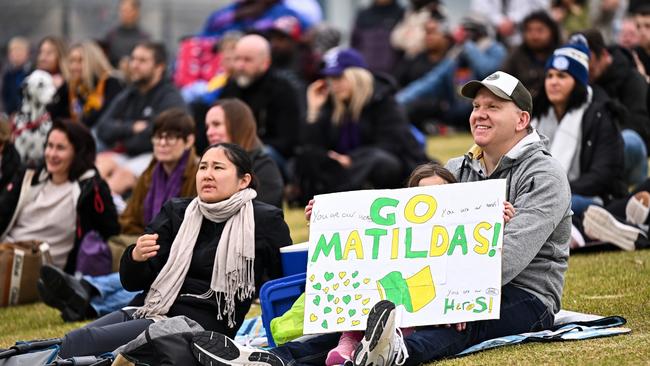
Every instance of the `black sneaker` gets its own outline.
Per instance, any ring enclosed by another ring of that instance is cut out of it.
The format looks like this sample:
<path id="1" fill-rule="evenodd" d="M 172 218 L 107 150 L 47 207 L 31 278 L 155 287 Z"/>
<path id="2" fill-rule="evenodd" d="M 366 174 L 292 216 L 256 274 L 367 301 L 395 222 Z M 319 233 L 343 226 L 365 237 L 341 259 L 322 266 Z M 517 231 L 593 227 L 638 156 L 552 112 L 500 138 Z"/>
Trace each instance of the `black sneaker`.
<path id="1" fill-rule="evenodd" d="M 402 365 L 408 357 L 408 352 L 405 347 L 401 333 L 396 327 L 395 320 L 395 305 L 391 302 L 387 300 L 381 300 L 373 306 L 368 317 L 365 334 L 363 338 L 353 354 L 353 362 L 355 366 L 379 366 Z"/>
<path id="2" fill-rule="evenodd" d="M 262 366 L 284 366 L 285 364 L 279 357 L 272 353 L 256 348 L 239 345 L 231 339 L 224 335 L 216 332 L 204 331 L 196 334 L 192 339 L 192 350 L 195 357 L 203 366 L 227 366 L 231 365 Z"/>

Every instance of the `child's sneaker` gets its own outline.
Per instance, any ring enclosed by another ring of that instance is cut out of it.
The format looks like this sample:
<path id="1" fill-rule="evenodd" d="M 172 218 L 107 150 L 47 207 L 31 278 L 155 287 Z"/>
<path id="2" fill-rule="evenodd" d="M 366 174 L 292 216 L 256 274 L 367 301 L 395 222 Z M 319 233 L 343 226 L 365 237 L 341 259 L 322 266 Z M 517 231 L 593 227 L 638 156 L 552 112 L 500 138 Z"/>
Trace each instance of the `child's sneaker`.
<path id="1" fill-rule="evenodd" d="M 363 333 L 359 331 L 349 331 L 347 332 L 343 332 L 340 338 L 338 345 L 328 353 L 327 358 L 325 362 L 326 366 L 331 366 L 344 364 L 344 363 L 352 358 L 352 353 L 355 349 L 363 337 Z"/>
<path id="2" fill-rule="evenodd" d="M 226 336 L 216 332 L 204 331 L 196 334 L 192 339 L 192 350 L 195 357 L 201 365 L 208 366 L 227 366 L 231 365 L 264 366 L 285 366 L 284 362 L 275 354 L 259 349 L 239 345 L 231 339 Z"/>
<path id="3" fill-rule="evenodd" d="M 356 349 L 353 356 L 353 361 L 355 366 L 379 366 L 402 365 L 408 357 L 408 352 L 405 346 L 400 330 L 396 328 L 395 321 L 395 305 L 391 302 L 387 300 L 382 300 L 373 306 L 368 318 L 365 335 Z"/>

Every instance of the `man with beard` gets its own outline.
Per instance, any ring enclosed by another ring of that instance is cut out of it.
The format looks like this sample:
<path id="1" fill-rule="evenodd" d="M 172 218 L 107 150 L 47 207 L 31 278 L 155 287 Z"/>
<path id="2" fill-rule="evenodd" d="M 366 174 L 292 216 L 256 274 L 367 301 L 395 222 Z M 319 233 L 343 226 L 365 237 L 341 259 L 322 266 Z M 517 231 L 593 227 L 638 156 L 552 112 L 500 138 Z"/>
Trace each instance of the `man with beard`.
<path id="1" fill-rule="evenodd" d="M 251 34 L 239 39 L 235 49 L 235 57 L 234 72 L 221 94 L 221 98 L 238 98 L 244 101 L 253 111 L 257 125 L 258 135 L 264 144 L 265 148 L 277 163 L 280 168 L 284 170 L 286 159 L 293 155 L 293 149 L 297 142 L 300 125 L 301 107 L 298 93 L 288 80 L 280 76 L 271 66 L 271 53 L 270 46 L 267 40 L 258 35 Z"/>
<path id="2" fill-rule="evenodd" d="M 154 118 L 163 111 L 176 107 L 185 108 L 182 97 L 173 85 L 164 78 L 166 67 L 166 51 L 161 43 L 145 42 L 137 45 L 132 52 L 129 64 L 129 71 L 132 84 L 115 97 L 97 124 L 98 150 L 103 152 L 97 156 L 97 166 L 100 173 L 114 193 L 123 194 L 133 187 L 137 179 L 146 168 L 151 160 L 153 148 L 151 140 Z"/>
<path id="3" fill-rule="evenodd" d="M 524 20 L 522 24 L 523 41 L 521 45 L 514 49 L 504 63 L 503 70 L 519 79 L 530 92 L 533 98 L 537 96 L 543 85 L 545 74 L 545 63 L 554 50 L 560 46 L 560 32 L 558 24 L 544 11 L 537 11 L 527 16 Z"/>

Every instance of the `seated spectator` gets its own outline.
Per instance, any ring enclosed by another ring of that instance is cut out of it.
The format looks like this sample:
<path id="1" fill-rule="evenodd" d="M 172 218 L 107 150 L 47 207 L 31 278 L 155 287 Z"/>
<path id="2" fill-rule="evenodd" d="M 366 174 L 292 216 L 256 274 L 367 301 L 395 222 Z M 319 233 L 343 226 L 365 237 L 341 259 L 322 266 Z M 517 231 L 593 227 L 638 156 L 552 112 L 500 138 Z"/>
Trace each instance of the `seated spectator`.
<path id="1" fill-rule="evenodd" d="M 47 136 L 44 157 L 45 165 L 35 169 L 27 169 L 15 175 L 12 181 L 0 194 L 0 242 L 11 242 L 31 240 L 48 241 L 54 265 L 71 274 L 76 271 L 76 260 L 81 241 L 88 232 L 95 231 L 105 240 L 119 232 L 119 227 L 117 214 L 106 183 L 101 179 L 94 166 L 95 156 L 95 143 L 88 129 L 81 124 L 68 121 L 63 122 L 55 121 Z"/>
<path id="2" fill-rule="evenodd" d="M 114 67 L 121 71 L 128 71 L 128 59 L 136 45 L 150 40 L 150 36 L 140 28 L 139 24 L 141 4 L 140 0 L 119 0 L 119 24 L 107 32 L 103 41 L 106 47 L 109 60 Z"/>
<path id="3" fill-rule="evenodd" d="M 177 197 L 196 197 L 196 173 L 198 166 L 198 158 L 193 149 L 194 135 L 194 124 L 192 118 L 182 109 L 170 109 L 158 115 L 154 121 L 153 136 L 153 158 L 147 169 L 140 177 L 128 202 L 126 209 L 120 216 L 121 234 L 117 237 L 110 237 L 111 248 L 125 248 L 137 240 L 144 232 L 145 228 L 157 215 L 167 200 Z M 41 284 L 39 288 L 40 295 L 46 304 L 59 310 L 64 321 L 78 321 L 105 315 L 128 305 L 136 294 L 124 290 L 120 283 L 119 273 L 114 273 L 103 276 L 85 276 L 80 281 L 55 268 L 49 267 L 41 271 Z M 114 259 L 120 257 L 123 251 L 113 250 Z"/>
<path id="4" fill-rule="evenodd" d="M 20 37 L 14 37 L 9 41 L 7 55 L 7 65 L 2 77 L 2 102 L 6 114 L 11 115 L 18 111 L 22 102 L 22 93 L 21 91 L 22 83 L 31 70 L 32 65 L 30 61 L 30 43 L 26 38 Z"/>
<path id="5" fill-rule="evenodd" d="M 642 5 L 635 9 L 635 19 L 639 36 L 639 44 L 635 49 L 640 61 L 644 68 L 645 72 L 644 74 L 647 80 L 650 75 L 650 5 Z"/>
<path id="6" fill-rule="evenodd" d="M 632 50 L 639 46 L 640 39 L 639 32 L 635 20 L 633 16 L 626 16 L 621 23 L 620 30 L 616 42 L 618 45 L 629 50 Z"/>
<path id="7" fill-rule="evenodd" d="M 496 0 L 470 0 L 470 12 L 475 12 L 487 15 L 490 24 L 495 30 L 496 34 L 496 38 L 509 47 L 513 47 L 521 44 L 521 36 L 520 32 L 523 21 L 529 14 L 540 10 L 549 11 L 549 0 L 506 1 Z"/>
<path id="8" fill-rule="evenodd" d="M 580 218 L 589 204 L 604 204 L 625 194 L 626 187 L 623 181 L 623 141 L 617 123 L 617 116 L 606 93 L 598 88 L 591 88 L 588 84 L 589 76 L 588 72 L 589 52 L 586 40 L 581 34 L 571 38 L 570 43 L 556 50 L 546 65 L 546 77 L 543 89 L 535 102 L 532 124 L 539 132 L 550 139 L 550 152 L 560 163 L 569 179 L 572 196 L 572 209 L 575 215 Z"/>
<path id="9" fill-rule="evenodd" d="M 282 0 L 244 0 L 237 1 L 214 12 L 209 16 L 203 28 L 201 36 L 214 36 L 218 37 L 229 31 L 239 31 L 246 32 L 254 29 L 261 24 L 270 24 L 275 20 L 283 16 L 293 16 L 300 20 L 300 25 L 301 29 L 306 29 L 310 28 L 311 24 L 308 20 L 289 6 Z"/>
<path id="10" fill-rule="evenodd" d="M 234 73 L 222 91 L 221 98 L 239 98 L 250 107 L 255 117 L 258 135 L 264 144 L 267 151 L 276 162 L 282 171 L 287 159 L 293 156 L 295 146 L 298 140 L 298 131 L 302 112 L 300 108 L 300 97 L 292 84 L 286 79 L 278 75 L 275 70 L 271 69 L 271 54 L 269 42 L 259 35 L 247 35 L 238 41 L 235 51 L 235 62 Z"/>
<path id="11" fill-rule="evenodd" d="M 56 88 L 59 88 L 64 82 L 64 77 L 67 71 L 66 67 L 65 58 L 67 51 L 66 43 L 62 39 L 55 36 L 46 36 L 38 43 L 38 52 L 37 56 L 36 69 L 48 72 L 52 77 Z"/>
<path id="12" fill-rule="evenodd" d="M 548 58 L 552 55 L 553 51 L 561 45 L 561 37 L 559 25 L 550 17 L 546 11 L 538 11 L 530 14 L 522 21 L 522 31 L 523 41 L 520 45 L 513 49 L 504 63 L 503 70 L 521 80 L 530 92 L 533 98 L 536 98 L 542 88 L 545 77 L 545 65 Z"/>
<path id="13" fill-rule="evenodd" d="M 453 44 L 450 34 L 443 29 L 444 25 L 440 20 L 434 19 L 430 19 L 424 24 L 425 32 L 425 49 L 413 58 L 405 58 L 396 69 L 395 76 L 400 87 L 405 87 L 411 83 L 421 78 L 443 61 L 447 55 L 450 48 Z M 440 111 L 447 107 L 445 100 L 432 100 L 426 97 L 422 97 L 407 104 L 406 108 L 409 121 L 423 130 L 427 129 L 427 123 L 439 116 Z"/>
<path id="14" fill-rule="evenodd" d="M 618 102 L 624 109 L 623 114 L 619 120 L 624 144 L 624 169 L 623 178 L 628 185 L 635 186 L 645 181 L 648 175 L 647 148 L 650 144 L 650 118 L 647 104 L 648 84 L 636 69 L 633 56 L 624 48 L 616 46 L 606 47 L 604 39 L 600 31 L 595 28 L 584 32 L 590 48 L 589 69 L 590 82 L 594 85 L 603 89 L 612 100 Z"/>
<path id="15" fill-rule="evenodd" d="M 485 18 L 477 14 L 473 14 L 462 19 L 461 24 L 454 33 L 456 45 L 448 52 L 448 56 L 424 76 L 400 90 L 396 97 L 397 101 L 408 108 L 411 103 L 426 98 L 441 107 L 434 117 L 444 123 L 466 129 L 466 120 L 471 111 L 471 106 L 468 101 L 460 98 L 457 94 L 457 89 L 471 78 L 481 79 L 493 72 L 502 64 L 507 52 L 504 46 L 490 36 L 489 26 Z"/>
<path id="16" fill-rule="evenodd" d="M 551 16 L 560 24 L 565 36 L 591 28 L 591 20 L 589 16 L 589 5 L 587 0 L 553 0 L 551 6 Z"/>
<path id="17" fill-rule="evenodd" d="M 391 34 L 390 41 L 392 47 L 403 53 L 405 58 L 411 58 L 423 51 L 425 43 L 425 30 L 424 26 L 427 21 L 431 19 L 441 19 L 445 18 L 445 12 L 440 0 L 409 0 L 410 6 L 405 12 L 403 17 L 400 22 L 395 25 Z"/>
<path id="18" fill-rule="evenodd" d="M 261 142 L 257 135 L 257 129 L 253 113 L 247 105 L 238 99 L 223 99 L 216 102 L 214 106 L 209 109 L 206 115 L 206 126 L 207 138 L 210 145 L 220 143 L 233 143 L 239 145 L 248 153 L 253 165 L 253 171 L 258 182 L 257 200 L 282 208 L 283 188 L 283 180 L 280 172 L 275 162 L 264 150 Z"/>
<path id="19" fill-rule="evenodd" d="M 0 192 L 4 191 L 5 187 L 10 183 L 13 177 L 21 169 L 21 159 L 11 140 L 11 126 L 9 122 L 6 118 L 0 116 Z"/>
<path id="20" fill-rule="evenodd" d="M 135 338 L 157 319 L 183 315 L 197 322 L 205 329 L 216 330 L 233 337 L 250 308 L 256 289 L 262 285 L 262 275 L 268 274 L 270 278 L 278 278 L 282 273 L 279 248 L 291 244 L 288 227 L 284 220 L 280 209 L 257 201 L 252 164 L 245 151 L 233 144 L 210 145 L 201 158 L 196 178 L 198 197 L 191 199 L 172 199 L 165 204 L 161 211 L 147 227 L 144 234 L 123 255 L 120 268 L 120 277 L 125 289 L 132 291 L 144 291 L 131 302 L 137 309 L 116 311 L 67 334 L 62 340 L 60 356 L 64 358 L 87 355 L 98 355 L 111 351 Z"/>
<path id="21" fill-rule="evenodd" d="M 404 115 L 393 99 L 394 88 L 391 83 L 380 77 L 374 77 L 366 68 L 365 62 L 359 53 L 351 49 L 333 49 L 325 55 L 326 64 L 321 73 L 326 79 L 317 80 L 309 86 L 307 95 L 308 113 L 300 150 L 295 163 L 295 175 L 290 198 L 304 204 L 312 197 L 317 194 L 360 189 L 369 186 L 376 188 L 398 188 L 412 169 L 427 159 L 411 133 Z"/>
<path id="22" fill-rule="evenodd" d="M 97 166 L 101 174 L 107 181 L 113 193 L 123 195 L 135 185 L 137 179 L 148 166 L 152 156 L 152 140 L 153 119 L 162 112 L 168 109 L 177 107 L 184 108 L 184 103 L 178 91 L 164 76 L 166 67 L 166 52 L 162 43 L 140 43 L 133 51 L 130 63 L 131 85 L 117 95 L 102 115 L 97 124 L 97 135 L 100 143 L 107 151 L 98 155 Z"/>
<path id="23" fill-rule="evenodd" d="M 57 91 L 52 103 L 48 107 L 51 117 L 55 119 L 64 118 L 83 123 L 90 128 L 94 126 L 112 100 L 123 88 L 121 80 L 117 78 L 116 72 L 110 64 L 99 46 L 94 41 L 85 41 L 70 47 L 67 58 L 68 74 L 63 85 Z"/>
<path id="24" fill-rule="evenodd" d="M 396 64 L 399 60 L 399 53 L 394 49 L 390 43 L 391 32 L 403 16 L 404 10 L 397 0 L 374 0 L 367 8 L 359 10 L 356 16 L 351 35 L 350 46 L 359 51 L 368 63 L 368 69 L 372 72 L 377 73 L 381 72 L 386 73 L 392 73 Z"/>

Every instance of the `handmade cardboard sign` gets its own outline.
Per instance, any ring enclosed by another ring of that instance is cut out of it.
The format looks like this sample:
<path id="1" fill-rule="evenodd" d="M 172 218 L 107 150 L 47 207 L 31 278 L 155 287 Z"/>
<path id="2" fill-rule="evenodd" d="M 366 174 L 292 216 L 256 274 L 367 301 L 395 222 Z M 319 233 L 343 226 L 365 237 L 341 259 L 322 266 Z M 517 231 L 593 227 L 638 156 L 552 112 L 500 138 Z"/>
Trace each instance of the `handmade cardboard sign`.
<path id="1" fill-rule="evenodd" d="M 365 329 L 367 315 L 374 304 L 383 299 L 389 300 L 397 305 L 397 326 L 405 327 L 453 323 L 498 318 L 500 313 L 501 255 L 503 236 L 503 203 L 505 199 L 506 180 L 488 180 L 481 182 L 451 184 L 391 190 L 373 190 L 346 192 L 316 196 L 311 218 L 305 305 L 304 333 L 308 334 Z"/>

